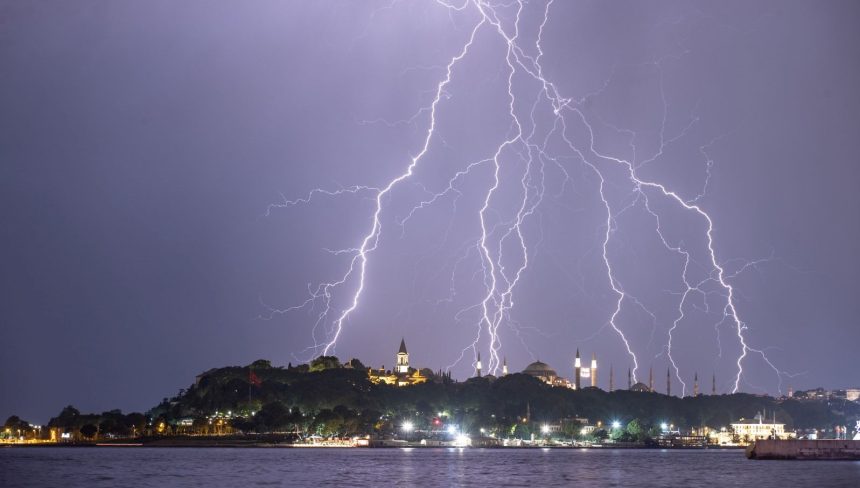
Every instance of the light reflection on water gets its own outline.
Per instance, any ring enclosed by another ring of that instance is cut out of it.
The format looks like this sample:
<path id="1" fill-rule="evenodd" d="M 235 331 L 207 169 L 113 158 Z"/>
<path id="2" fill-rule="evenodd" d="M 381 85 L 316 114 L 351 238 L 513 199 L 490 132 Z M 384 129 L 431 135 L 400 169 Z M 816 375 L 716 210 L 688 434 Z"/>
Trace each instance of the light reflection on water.
<path id="1" fill-rule="evenodd" d="M 411 448 L 391 449 L 184 448 L 0 448 L 0 487 L 41 486 L 89 487 L 140 486 L 201 486 L 212 487 L 250 485 L 287 486 L 546 486 L 656 486 L 705 487 L 747 485 L 755 488 L 807 486 L 860 487 L 860 462 L 782 461 L 748 461 L 741 450 L 636 450 Z"/>

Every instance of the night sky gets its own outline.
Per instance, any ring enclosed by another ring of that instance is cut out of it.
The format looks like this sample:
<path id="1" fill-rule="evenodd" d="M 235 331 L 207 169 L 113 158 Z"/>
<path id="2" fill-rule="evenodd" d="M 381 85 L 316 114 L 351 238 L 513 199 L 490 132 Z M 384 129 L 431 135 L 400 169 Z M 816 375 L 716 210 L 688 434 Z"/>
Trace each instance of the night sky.
<path id="1" fill-rule="evenodd" d="M 645 381 L 652 365 L 661 392 L 669 363 L 666 345 L 682 299 L 684 254 L 689 255 L 688 280 L 702 285 L 688 297 L 673 336 L 672 355 L 689 390 L 695 371 L 708 392 L 712 373 L 721 392 L 732 391 L 741 347 L 707 251 L 707 221 L 651 188 L 637 193 L 622 164 L 594 152 L 632 163 L 640 179 L 658 182 L 700 208 L 713 220 L 713 245 L 750 347 L 764 352 L 779 374 L 755 350 L 748 351 L 738 389 L 749 392 L 860 386 L 858 285 L 860 86 L 860 8 L 855 1 L 655 2 L 555 1 L 541 32 L 542 74 L 569 104 L 561 111 L 569 138 L 585 160 L 565 144 L 541 85 L 516 65 L 510 104 L 507 44 L 492 25 L 484 23 L 441 91 L 427 151 L 422 154 L 437 90 L 453 57 L 461 53 L 482 16 L 474 4 L 457 11 L 431 1 L 340 2 L 112 1 L 41 2 L 0 1 L 0 413 L 43 423 L 69 403 L 84 411 L 147 410 L 210 368 L 269 359 L 276 365 L 308 361 L 332 338 L 334 321 L 356 295 L 357 273 L 332 289 L 328 316 L 322 299 L 287 313 L 272 313 L 308 301 L 308 290 L 343 278 L 373 223 L 377 191 L 396 178 L 421 154 L 416 170 L 381 198 L 379 241 L 368 257 L 363 290 L 331 353 L 391 368 L 401 337 L 405 337 L 413 364 L 469 377 L 476 350 L 487 368 L 491 349 L 480 306 L 487 293 L 487 266 L 501 264 L 509 280 L 524 261 L 517 230 L 528 250 L 528 264 L 498 325 L 498 352 L 514 371 L 539 358 L 569 378 L 574 350 L 598 355 L 604 389 L 610 362 L 622 387 L 633 360 L 609 322 L 618 301 L 602 257 L 608 213 L 599 193 L 601 179 L 612 217 L 606 252 L 617 288 L 626 294 L 615 323 L 628 339 Z M 533 61 L 546 3 L 527 3 L 520 16 L 520 55 Z M 532 136 L 532 152 L 518 141 L 500 151 L 497 188 L 491 159 L 502 142 L 516 135 L 510 106 Z M 498 6 L 496 19 L 512 33 L 516 9 Z M 490 261 L 480 247 L 483 214 Z M 514 228 L 524 198 L 531 212 Z M 446 191 L 450 178 L 482 160 Z"/>

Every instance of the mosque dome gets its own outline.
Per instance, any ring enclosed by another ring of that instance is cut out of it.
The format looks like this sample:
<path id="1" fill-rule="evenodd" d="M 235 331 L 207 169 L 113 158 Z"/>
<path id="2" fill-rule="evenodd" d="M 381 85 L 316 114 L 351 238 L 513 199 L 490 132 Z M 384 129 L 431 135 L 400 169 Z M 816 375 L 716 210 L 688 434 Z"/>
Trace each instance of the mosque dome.
<path id="1" fill-rule="evenodd" d="M 649 387 L 648 386 L 641 382 L 637 382 L 637 383 L 633 385 L 630 389 L 630 391 L 643 392 L 649 392 L 651 391 Z"/>
<path id="2" fill-rule="evenodd" d="M 540 361 L 536 361 L 528 365 L 523 371 L 523 373 L 531 376 L 547 378 L 550 377 L 557 377 L 556 371 L 552 369 L 549 365 Z"/>

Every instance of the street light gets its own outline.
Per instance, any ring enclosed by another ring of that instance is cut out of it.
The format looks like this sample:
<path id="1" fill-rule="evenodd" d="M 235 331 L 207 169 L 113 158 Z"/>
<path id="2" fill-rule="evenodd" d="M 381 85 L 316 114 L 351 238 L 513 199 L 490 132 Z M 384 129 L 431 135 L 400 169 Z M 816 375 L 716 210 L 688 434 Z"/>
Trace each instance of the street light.
<path id="1" fill-rule="evenodd" d="M 669 427 L 667 423 L 663 422 L 665 423 L 661 423 L 661 430 L 666 431 L 667 431 Z"/>
<path id="2" fill-rule="evenodd" d="M 410 421 L 406 421 L 402 426 L 402 428 L 407 434 L 411 432 L 413 430 L 414 426 L 412 422 Z"/>
<path id="3" fill-rule="evenodd" d="M 621 427 L 621 423 L 618 421 L 613 421 L 611 425 L 613 429 L 618 429 Z"/>
<path id="4" fill-rule="evenodd" d="M 541 432 L 544 434 L 548 434 L 550 431 L 550 429 L 548 425 L 547 424 L 543 424 L 541 427 Z"/>

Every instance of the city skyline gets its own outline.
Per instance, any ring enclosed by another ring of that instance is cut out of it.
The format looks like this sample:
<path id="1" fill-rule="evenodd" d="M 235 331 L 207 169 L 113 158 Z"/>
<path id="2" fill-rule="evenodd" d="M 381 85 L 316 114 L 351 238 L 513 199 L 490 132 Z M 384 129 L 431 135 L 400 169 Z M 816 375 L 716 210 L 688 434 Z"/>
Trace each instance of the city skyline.
<path id="1" fill-rule="evenodd" d="M 701 393 L 737 391 L 778 395 L 794 390 L 856 388 L 860 270 L 857 178 L 853 141 L 860 125 L 857 10 L 797 2 L 655 3 L 647 5 L 556 1 L 502 4 L 419 2 L 369 3 L 269 2 L 236 11 L 193 2 L 164 8 L 83 1 L 44 8 L 19 1 L 0 8 L 11 21 L 0 35 L 0 54 L 10 68 L 0 80 L 0 213 L 4 271 L 0 277 L 0 321 L 4 332 L 0 369 L 0 416 L 16 413 L 42 421 L 70 402 L 85 411 L 145 409 L 211 368 L 269 358 L 274 365 L 305 362 L 323 353 L 388 365 L 398 338 L 406 337 L 415 362 L 464 380 L 473 374 L 480 353 L 484 375 L 542 360 L 570 379 L 576 347 L 601 361 L 598 382 L 607 386 L 612 364 L 616 388 L 641 381 L 662 392 L 668 366 L 674 395 L 691 394 L 695 374 Z"/>

